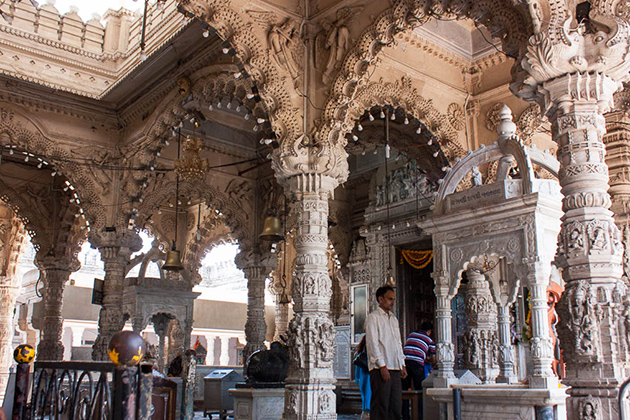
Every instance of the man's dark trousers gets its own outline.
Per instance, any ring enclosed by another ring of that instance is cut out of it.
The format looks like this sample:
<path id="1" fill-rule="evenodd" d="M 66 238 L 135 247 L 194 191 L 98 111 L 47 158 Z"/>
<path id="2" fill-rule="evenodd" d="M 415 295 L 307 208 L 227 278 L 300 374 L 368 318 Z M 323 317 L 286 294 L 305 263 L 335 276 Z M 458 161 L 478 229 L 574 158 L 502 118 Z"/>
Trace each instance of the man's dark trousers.
<path id="1" fill-rule="evenodd" d="M 374 369 L 370 371 L 370 383 L 372 392 L 370 418 L 372 420 L 401 420 L 402 398 L 401 372 L 397 370 L 390 370 L 390 380 L 384 383 L 379 369 Z"/>
<path id="2" fill-rule="evenodd" d="M 403 384 L 404 389 L 408 389 L 411 385 L 413 390 L 422 390 L 422 382 L 425 378 L 425 373 L 424 366 L 418 362 L 410 360 L 405 361 L 408 376 L 407 377 Z M 409 401 L 405 400 L 402 407 L 402 414 L 403 420 L 410 420 L 409 405 Z M 420 406 L 419 419 L 411 419 L 414 420 L 422 420 L 422 400 L 421 400 Z"/>

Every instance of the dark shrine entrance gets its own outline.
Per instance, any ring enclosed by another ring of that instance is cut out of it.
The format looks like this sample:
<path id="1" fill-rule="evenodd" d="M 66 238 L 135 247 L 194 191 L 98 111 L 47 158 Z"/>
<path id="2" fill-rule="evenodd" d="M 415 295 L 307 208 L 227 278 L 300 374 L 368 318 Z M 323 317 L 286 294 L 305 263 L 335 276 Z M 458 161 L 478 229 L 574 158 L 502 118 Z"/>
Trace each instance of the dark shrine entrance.
<path id="1" fill-rule="evenodd" d="M 399 287 L 401 331 L 405 337 L 411 332 L 419 329 L 423 322 L 428 321 L 435 324 L 435 309 L 436 297 L 434 291 L 434 283 L 431 275 L 433 268 L 432 251 L 430 247 L 425 246 L 417 249 L 408 249 L 401 247 L 396 253 L 397 268 Z"/>

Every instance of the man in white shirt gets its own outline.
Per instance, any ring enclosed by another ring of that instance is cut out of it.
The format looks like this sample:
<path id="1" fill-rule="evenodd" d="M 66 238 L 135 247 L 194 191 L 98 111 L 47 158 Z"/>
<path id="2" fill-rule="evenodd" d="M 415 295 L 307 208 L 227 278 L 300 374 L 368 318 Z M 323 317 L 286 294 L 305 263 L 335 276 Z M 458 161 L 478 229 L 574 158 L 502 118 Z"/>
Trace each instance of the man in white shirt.
<path id="1" fill-rule="evenodd" d="M 379 288 L 376 292 L 376 296 L 379 307 L 368 316 L 366 322 L 366 341 L 368 357 L 368 367 L 370 371 L 370 382 L 372 394 L 371 405 L 371 420 L 400 420 L 402 408 L 402 392 L 401 379 L 407 377 L 398 320 L 392 311 L 395 300 L 395 290 L 390 286 L 386 285 Z"/>

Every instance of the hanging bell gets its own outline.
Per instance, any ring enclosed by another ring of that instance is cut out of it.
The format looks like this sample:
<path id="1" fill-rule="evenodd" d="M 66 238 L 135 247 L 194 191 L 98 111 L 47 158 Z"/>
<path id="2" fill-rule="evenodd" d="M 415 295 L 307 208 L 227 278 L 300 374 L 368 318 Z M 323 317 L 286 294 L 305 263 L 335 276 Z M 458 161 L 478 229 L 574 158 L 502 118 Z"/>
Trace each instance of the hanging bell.
<path id="1" fill-rule="evenodd" d="M 269 216 L 265 218 L 262 232 L 259 236 L 260 239 L 269 241 L 274 242 L 278 242 L 284 239 L 284 236 L 282 230 L 281 222 L 279 218 L 275 216 Z"/>
<path id="2" fill-rule="evenodd" d="M 281 295 L 278 303 L 281 304 L 287 304 L 291 303 L 291 299 L 288 296 L 286 292 L 283 292 Z"/>
<path id="3" fill-rule="evenodd" d="M 177 249 L 172 249 L 167 252 L 166 256 L 166 260 L 162 267 L 164 270 L 171 271 L 179 271 L 184 268 L 181 262 L 180 251 L 176 250 Z"/>
<path id="4" fill-rule="evenodd" d="M 385 284 L 392 287 L 396 287 L 396 280 L 392 273 L 393 270 L 392 269 L 390 265 L 387 269 L 387 272 Z"/>

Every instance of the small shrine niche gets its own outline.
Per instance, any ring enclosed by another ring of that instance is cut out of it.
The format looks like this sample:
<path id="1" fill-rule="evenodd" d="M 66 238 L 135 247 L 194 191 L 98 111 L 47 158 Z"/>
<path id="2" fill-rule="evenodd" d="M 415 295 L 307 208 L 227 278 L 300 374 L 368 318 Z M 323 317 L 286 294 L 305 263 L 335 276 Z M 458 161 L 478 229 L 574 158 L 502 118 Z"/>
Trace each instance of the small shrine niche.
<path id="1" fill-rule="evenodd" d="M 509 108 L 504 107 L 500 113 L 499 136 L 495 143 L 469 153 L 450 168 L 437 193 L 433 213 L 419 222 L 419 227 L 432 236 L 434 257 L 433 275 L 437 300 L 436 317 L 436 344 L 439 368 L 433 380 L 434 389 L 427 392 L 438 401 L 452 404 L 452 394 L 444 388 L 463 387 L 464 400 L 469 388 L 459 383 L 460 368 L 472 372 L 484 387 L 493 386 L 502 392 L 517 387 L 523 398 L 512 409 L 525 413 L 539 406 L 563 405 L 565 396 L 552 367 L 553 355 L 547 308 L 547 293 L 562 215 L 562 197 L 558 180 L 538 178 L 535 173 L 558 174 L 559 162 L 547 153 L 525 145 L 514 134 L 515 128 Z M 528 323 L 531 335 L 528 341 L 526 354 L 520 351 L 514 339 L 523 323 L 523 305 L 531 309 Z M 493 181 L 484 180 L 481 169 L 491 165 L 497 170 Z M 471 418 L 476 418 L 474 404 L 469 405 Z M 490 395 L 484 404 L 497 405 Z M 524 289 L 528 291 L 528 302 L 523 296 Z M 542 401 L 543 394 L 550 399 L 546 402 Z"/>

